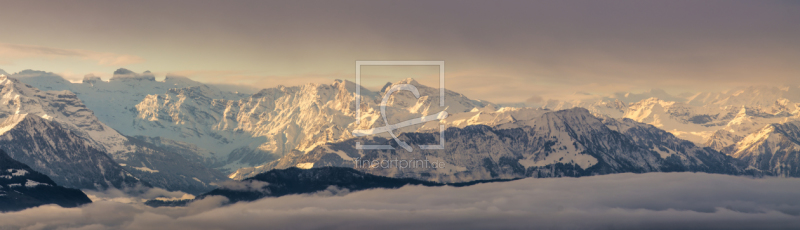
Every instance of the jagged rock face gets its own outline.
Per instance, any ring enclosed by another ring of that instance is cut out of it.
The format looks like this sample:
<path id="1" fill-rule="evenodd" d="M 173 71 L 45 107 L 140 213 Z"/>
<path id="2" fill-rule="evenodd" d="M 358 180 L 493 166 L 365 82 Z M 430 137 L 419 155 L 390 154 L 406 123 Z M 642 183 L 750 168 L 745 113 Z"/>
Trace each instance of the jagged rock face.
<path id="1" fill-rule="evenodd" d="M 133 187 L 141 182 L 125 170 L 106 154 L 69 130 L 56 123 L 31 114 L 13 115 L 0 124 L 0 148 L 8 153 L 12 158 L 30 166 L 35 170 L 47 175 L 59 184 L 67 187 L 85 189 L 99 189 Z"/>
<path id="2" fill-rule="evenodd" d="M 234 169 L 243 166 L 252 166 L 264 163 L 275 158 L 259 157 L 264 154 L 280 157 L 294 150 L 308 151 L 321 144 L 345 140 L 354 137 L 350 131 L 354 129 L 366 129 L 384 125 L 379 112 L 382 95 L 361 88 L 361 122 L 356 123 L 355 89 L 356 85 L 348 81 L 337 81 L 330 85 L 320 84 L 310 84 L 294 87 L 282 87 L 265 89 L 247 98 L 239 100 L 229 100 L 211 99 L 202 87 L 194 87 L 170 90 L 164 95 L 150 95 L 136 106 L 138 115 L 135 124 L 139 130 L 164 130 L 168 138 L 190 143 L 195 143 L 202 148 L 217 149 L 224 154 L 228 154 L 227 164 L 233 164 L 224 168 Z M 417 98 L 409 92 L 402 91 L 391 95 L 387 101 L 387 114 L 389 123 L 394 123 L 439 112 L 443 110 L 454 113 L 467 112 L 477 107 L 485 107 L 488 103 L 470 100 L 462 95 L 451 91 L 446 91 L 446 108 L 439 107 L 439 89 L 424 86 L 410 79 L 390 85 L 409 84 L 416 86 L 422 96 Z M 399 131 L 415 131 L 420 125 Z M 256 161 L 244 160 L 244 157 L 260 160 Z"/>
<path id="3" fill-rule="evenodd" d="M 711 149 L 701 148 L 652 126 L 628 120 L 619 121 L 612 119 L 604 121 L 595 117 L 586 109 L 572 109 L 555 112 L 548 112 L 535 119 L 521 122 L 510 128 L 494 128 L 482 125 L 468 126 L 464 128 L 450 128 L 445 131 L 445 149 L 439 150 L 413 148 L 413 152 L 389 150 L 358 150 L 354 148 L 356 141 L 365 144 L 387 144 L 395 146 L 394 140 L 377 137 L 359 138 L 320 146 L 305 154 L 298 152 L 292 153 L 277 161 L 260 167 L 241 170 L 234 175 L 234 179 L 246 178 L 274 168 L 302 167 L 309 168 L 331 166 L 348 167 L 373 174 L 394 177 L 406 177 L 445 182 L 458 182 L 487 179 L 535 177 L 583 176 L 627 172 L 694 171 L 717 173 L 740 174 L 746 173 L 735 160 Z M 409 133 L 399 135 L 400 140 L 417 145 L 438 143 L 438 133 Z M 416 166 L 383 167 L 381 159 L 387 161 L 395 159 L 421 164 Z"/>
<path id="4" fill-rule="evenodd" d="M 745 162 L 751 167 L 780 176 L 787 177 L 800 177 L 800 122 L 789 122 L 782 124 L 771 124 L 745 137 L 737 143 L 731 155 Z"/>
<path id="5" fill-rule="evenodd" d="M 96 149 L 105 150 L 121 147 L 115 143 L 124 141 L 124 138 L 115 131 L 98 120 L 94 115 L 92 111 L 88 109 L 74 93 L 67 91 L 41 91 L 26 84 L 22 83 L 17 79 L 5 77 L 0 77 L 0 111 L 0 119 L 4 119 L 17 114 L 32 114 L 59 122 L 63 126 L 93 145 Z"/>
<path id="6" fill-rule="evenodd" d="M 338 92 L 345 89 L 343 83 L 337 87 L 326 85 L 307 85 L 303 87 L 286 87 L 264 90 L 246 99 L 232 100 L 212 99 L 205 93 L 203 87 L 195 87 L 169 90 L 166 95 L 149 95 L 137 106 L 138 118 L 133 124 L 141 130 L 162 130 L 168 138 L 190 143 L 195 143 L 199 146 L 219 153 L 221 159 L 232 168 L 238 165 L 253 166 L 276 158 L 270 154 L 282 155 L 283 152 L 296 148 L 313 145 L 309 140 L 304 140 L 303 136 L 314 134 L 319 142 L 349 137 L 350 133 L 342 128 L 354 120 L 346 115 L 353 113 L 352 94 Z M 248 158 L 261 161 L 247 161 Z M 141 135 L 150 135 L 146 131 Z"/>
<path id="7" fill-rule="evenodd" d="M 11 211 L 15 211 L 46 204 L 55 204 L 65 207 L 73 207 L 92 202 L 81 190 L 65 188 L 58 185 L 47 176 L 32 169 L 26 165 L 9 157 L 6 153 L 0 150 L 0 212 Z"/>

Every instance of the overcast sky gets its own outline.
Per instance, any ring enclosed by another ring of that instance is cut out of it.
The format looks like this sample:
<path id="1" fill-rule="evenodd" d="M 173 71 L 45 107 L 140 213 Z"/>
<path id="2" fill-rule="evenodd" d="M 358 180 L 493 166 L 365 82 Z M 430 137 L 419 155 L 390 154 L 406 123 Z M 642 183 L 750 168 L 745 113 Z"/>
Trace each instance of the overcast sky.
<path id="1" fill-rule="evenodd" d="M 329 83 L 334 79 L 354 79 L 355 60 L 441 60 L 446 62 L 446 87 L 471 97 L 501 103 L 522 101 L 533 96 L 554 98 L 579 91 L 599 94 L 662 88 L 673 93 L 688 91 L 715 91 L 754 84 L 799 85 L 800 79 L 800 1 L 419 1 L 306 1 L 286 3 L 272 3 L 261 1 L 3 1 L 0 16 L 0 68 L 11 73 L 26 69 L 51 71 L 77 81 L 90 72 L 108 79 L 115 69 L 122 67 L 139 72 L 149 70 L 162 77 L 169 73 L 187 76 L 203 82 L 247 84 L 262 87 L 303 84 L 308 82 Z M 416 70 L 376 70 L 364 72 L 376 83 L 413 77 L 430 86 L 437 82 L 435 69 L 423 68 Z"/>

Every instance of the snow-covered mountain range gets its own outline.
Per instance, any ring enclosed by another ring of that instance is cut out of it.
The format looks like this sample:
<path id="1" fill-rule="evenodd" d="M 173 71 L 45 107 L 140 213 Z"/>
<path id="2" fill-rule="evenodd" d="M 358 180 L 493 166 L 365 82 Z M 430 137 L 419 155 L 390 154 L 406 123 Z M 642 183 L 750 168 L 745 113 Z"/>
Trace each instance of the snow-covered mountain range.
<path id="1" fill-rule="evenodd" d="M 356 85 L 352 82 L 338 80 L 329 85 L 323 84 L 307 84 L 302 86 L 270 88 L 239 100 L 216 99 L 211 97 L 209 87 L 201 86 L 172 89 L 162 95 L 149 95 L 136 106 L 137 118 L 134 123 L 135 129 L 142 130 L 141 136 L 156 133 L 163 137 L 190 143 L 197 143 L 199 147 L 211 150 L 221 157 L 216 160 L 224 163 L 219 167 L 225 171 L 234 171 L 238 168 L 266 163 L 294 150 L 306 152 L 321 144 L 349 139 L 354 137 L 350 130 L 372 128 L 383 125 L 380 115 L 381 94 L 361 87 L 361 117 L 358 123 L 354 95 Z M 403 84 L 415 85 L 423 95 L 435 92 L 437 96 L 416 98 L 413 94 L 405 92 L 393 94 L 387 101 L 390 122 L 397 122 L 442 111 L 453 113 L 463 112 L 488 105 L 489 103 L 471 100 L 458 93 L 446 91 L 446 108 L 438 108 L 438 89 L 421 85 L 411 78 L 388 86 Z M 410 127 L 405 131 L 413 131 L 415 127 Z"/>
<path id="2" fill-rule="evenodd" d="M 449 128 L 444 133 L 446 141 L 445 148 L 440 150 L 415 148 L 411 153 L 402 150 L 358 150 L 353 147 L 357 141 L 369 144 L 386 144 L 397 146 L 392 139 L 376 137 L 366 137 L 322 145 L 307 153 L 297 152 L 265 166 L 240 170 L 234 179 L 243 179 L 269 170 L 293 167 L 310 168 L 333 166 L 354 168 L 373 174 L 394 177 L 408 177 L 441 182 L 464 182 L 478 180 L 519 178 L 524 177 L 548 177 L 581 176 L 628 172 L 650 172 L 693 171 L 732 174 L 757 174 L 754 170 L 748 171 L 737 160 L 716 151 L 699 147 L 690 142 L 676 138 L 671 134 L 652 126 L 627 119 L 621 120 L 609 118 L 604 120 L 593 116 L 587 109 L 576 108 L 562 111 L 548 111 L 533 119 L 518 121 L 497 126 L 473 125 L 462 128 Z M 440 137 L 438 132 L 407 132 L 400 135 L 400 140 L 417 144 L 437 144 Z"/>
<path id="3" fill-rule="evenodd" d="M 82 83 L 71 83 L 56 75 L 38 71 L 25 71 L 12 75 L 23 82 L 48 90 L 68 90 L 74 92 L 105 123 L 127 136 L 157 137 L 172 145 L 168 148 L 184 152 L 194 151 L 199 156 L 196 160 L 224 172 L 232 172 L 242 167 L 251 167 L 270 162 L 293 150 L 307 151 L 320 144 L 344 140 L 354 137 L 350 131 L 357 128 L 366 129 L 383 125 L 379 107 L 382 94 L 361 87 L 362 105 L 361 121 L 357 123 L 354 98 L 355 83 L 347 81 L 336 81 L 331 84 L 308 84 L 300 86 L 264 89 L 253 95 L 247 95 L 223 91 L 211 86 L 198 83 L 185 78 L 168 76 L 164 81 L 156 81 L 150 73 L 137 74 L 120 68 L 110 80 L 103 81 L 91 76 L 85 78 Z M 407 92 L 397 92 L 387 99 L 390 123 L 442 111 L 453 113 L 465 112 L 492 104 L 469 99 L 458 93 L 446 90 L 446 108 L 438 108 L 438 89 L 422 85 L 411 79 L 387 85 L 410 84 L 416 86 L 422 95 L 436 95 L 418 98 Z M 109 151 L 116 158 L 127 159 L 117 149 Z M 417 127 L 410 127 L 402 131 L 415 131 Z"/>
<path id="4" fill-rule="evenodd" d="M 33 114 L 16 114 L 6 119 L 0 126 L 3 132 L 0 136 L 0 148 L 9 153 L 11 157 L 30 166 L 36 170 L 46 174 L 59 184 L 70 187 L 85 189 L 99 189 L 133 187 L 140 183 L 140 180 L 124 169 L 106 154 L 56 122 L 50 121 Z"/>
<path id="5" fill-rule="evenodd" d="M 95 119 L 90 111 L 86 109 L 75 95 L 67 91 L 52 91 L 44 92 L 21 83 L 15 79 L 0 76 L 0 94 L 4 95 L 0 101 L 0 119 L 4 119 L 0 125 L 0 148 L 6 151 L 15 159 L 29 165 L 35 169 L 48 175 L 58 183 L 69 187 L 82 188 L 101 188 L 133 186 L 140 181 L 121 167 L 103 152 L 107 146 L 98 142 L 92 135 L 103 141 L 113 140 L 114 136 L 108 135 L 114 131 Z"/>
<path id="6" fill-rule="evenodd" d="M 111 187 L 121 188 L 134 185 L 142 179 L 147 183 L 173 190 L 201 193 L 214 188 L 213 183 L 226 179 L 224 174 L 206 167 L 202 163 L 187 159 L 180 155 L 123 135 L 99 120 L 89 108 L 72 91 L 42 91 L 13 78 L 0 76 L 0 92 L 3 96 L 0 100 L 0 119 L 4 119 L 0 135 L 4 143 L 2 147 L 13 157 L 48 175 L 60 184 L 70 187 L 81 188 L 98 188 L 103 189 Z"/>
<path id="7" fill-rule="evenodd" d="M 735 157 L 744 161 L 755 168 L 770 172 L 776 175 L 790 177 L 800 177 L 800 121 L 794 121 L 781 124 L 769 124 L 744 137 L 729 149 L 728 153 Z"/>
<path id="8" fill-rule="evenodd" d="M 618 118 L 627 118 L 652 125 L 669 132 L 680 138 L 691 141 L 700 146 L 706 146 L 746 161 L 751 167 L 781 176 L 795 176 L 787 171 L 788 168 L 797 168 L 800 164 L 788 158 L 775 157 L 769 160 L 754 160 L 753 156 L 758 155 L 763 158 L 771 158 L 772 154 L 782 151 L 789 156 L 796 152 L 791 147 L 781 150 L 765 149 L 763 138 L 781 136 L 781 127 L 791 130 L 791 123 L 800 121 L 800 87 L 794 86 L 778 87 L 753 86 L 724 92 L 700 93 L 684 98 L 676 98 L 670 95 L 662 96 L 669 99 L 654 97 L 631 103 L 622 103 L 618 110 L 610 109 L 607 104 L 619 104 L 619 100 L 606 98 L 588 102 L 579 101 L 552 103 L 553 107 L 544 106 L 545 108 L 562 109 L 573 107 L 585 107 L 598 116 Z"/>
<path id="9" fill-rule="evenodd" d="M 368 130 L 426 116 L 443 114 L 440 121 L 423 122 L 394 130 L 400 139 L 415 144 L 438 144 L 440 125 L 445 127 L 446 150 L 415 149 L 407 158 L 436 160 L 450 166 L 446 169 L 398 170 L 359 169 L 373 174 L 451 182 L 484 179 L 527 177 L 580 176 L 622 172 L 695 171 L 737 174 L 758 174 L 796 176 L 788 171 L 799 165 L 785 157 L 778 157 L 768 164 L 753 160 L 755 155 L 794 154 L 789 141 L 780 141 L 785 148 L 778 151 L 757 146 L 772 146 L 776 138 L 761 142 L 763 135 L 789 137 L 781 126 L 800 119 L 800 89 L 796 87 L 752 87 L 716 93 L 700 93 L 690 96 L 673 96 L 662 90 L 653 90 L 642 93 L 621 93 L 592 100 L 561 101 L 549 100 L 540 108 L 507 107 L 469 98 L 448 89 L 445 93 L 445 106 L 439 106 L 439 89 L 422 85 L 411 78 L 388 84 L 378 91 L 361 88 L 360 110 L 355 109 L 356 85 L 349 81 L 337 80 L 330 84 L 310 84 L 269 88 L 250 94 L 227 91 L 182 77 L 170 76 L 158 81 L 151 72 L 137 73 L 120 68 L 109 81 L 88 75 L 80 83 L 72 83 L 55 74 L 28 70 L 13 74 L 7 81 L 23 94 L 18 98 L 33 98 L 5 103 L 4 114 L 28 113 L 57 123 L 94 148 L 107 154 L 135 177 L 156 186 L 176 190 L 207 191 L 226 177 L 242 179 L 274 168 L 336 166 L 357 167 L 346 162 L 356 159 L 390 159 L 401 156 L 401 152 L 382 150 L 354 150 L 355 142 L 397 145 L 388 133 L 377 133 L 373 136 L 357 137 L 352 130 Z M 407 91 L 398 91 L 387 96 L 387 90 L 410 84 L 419 90 L 420 98 Z M 386 122 L 381 113 L 381 103 L 386 105 Z M 3 99 L 13 101 L 13 94 Z"/>

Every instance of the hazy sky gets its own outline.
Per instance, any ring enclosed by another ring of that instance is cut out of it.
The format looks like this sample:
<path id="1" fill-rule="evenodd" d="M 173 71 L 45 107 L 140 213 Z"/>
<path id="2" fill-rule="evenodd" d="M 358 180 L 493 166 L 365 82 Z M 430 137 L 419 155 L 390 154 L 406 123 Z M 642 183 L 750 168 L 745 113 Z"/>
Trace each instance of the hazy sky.
<path id="1" fill-rule="evenodd" d="M 91 72 L 107 79 L 115 69 L 122 67 L 139 72 L 149 70 L 162 77 L 168 73 L 187 76 L 203 82 L 244 84 L 266 87 L 278 85 L 296 85 L 310 82 L 329 83 L 334 79 L 354 79 L 355 60 L 443 60 L 446 64 L 446 87 L 471 97 L 501 103 L 522 101 L 533 96 L 552 98 L 580 91 L 600 94 L 622 91 L 662 88 L 674 93 L 699 90 L 711 91 L 756 84 L 800 84 L 800 1 L 410 1 L 305 1 L 286 3 L 250 1 L 0 1 L 3 11 L 0 15 L 0 68 L 11 73 L 25 69 L 50 70 L 74 81 Z M 414 71 L 376 68 L 365 72 L 376 84 L 413 76 L 426 84 L 435 84 L 436 69 L 418 67 Z"/>

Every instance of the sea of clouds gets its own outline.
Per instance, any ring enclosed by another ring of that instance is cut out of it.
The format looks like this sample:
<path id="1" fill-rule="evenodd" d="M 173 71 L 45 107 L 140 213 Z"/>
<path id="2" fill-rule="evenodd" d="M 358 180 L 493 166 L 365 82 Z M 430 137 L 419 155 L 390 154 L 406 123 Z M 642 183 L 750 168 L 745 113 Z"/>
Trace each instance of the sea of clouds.
<path id="1" fill-rule="evenodd" d="M 52 205 L 37 207 L 21 211 L 0 214 L 0 229 L 373 229 L 379 227 L 383 229 L 536 229 L 797 229 L 800 225 L 800 178 L 754 178 L 698 173 L 649 173 L 645 174 L 621 174 L 576 178 L 523 179 L 517 181 L 481 184 L 465 187 L 438 187 L 408 186 L 395 190 L 379 189 L 355 192 L 333 189 L 309 195 L 295 195 L 230 204 L 222 197 L 211 197 L 191 203 L 186 207 L 168 207 L 154 208 L 142 205 L 140 197 L 123 199 L 125 192 L 90 193 L 95 202 L 78 208 L 63 208 Z M 162 192 L 141 193 L 150 197 L 155 194 L 181 196 L 181 194 Z"/>

